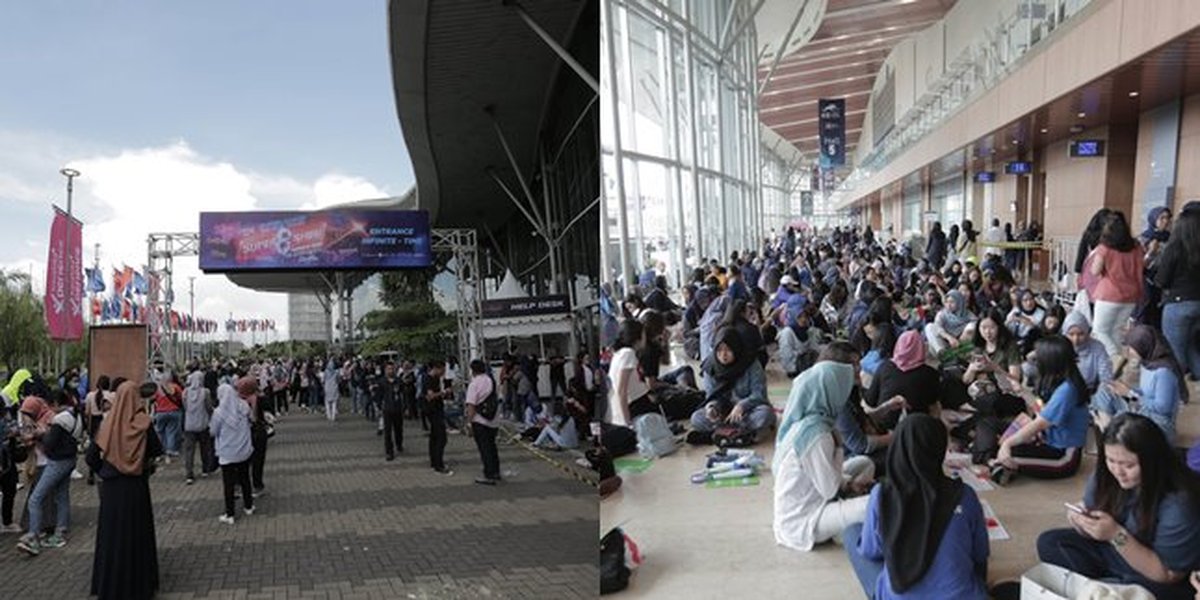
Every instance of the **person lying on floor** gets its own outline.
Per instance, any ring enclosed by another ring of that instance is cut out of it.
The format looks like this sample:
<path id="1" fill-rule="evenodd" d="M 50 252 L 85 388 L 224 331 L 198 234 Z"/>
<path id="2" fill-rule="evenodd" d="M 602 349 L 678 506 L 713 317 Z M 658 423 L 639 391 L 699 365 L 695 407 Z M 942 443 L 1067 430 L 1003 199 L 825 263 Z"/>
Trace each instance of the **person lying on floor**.
<path id="1" fill-rule="evenodd" d="M 1078 470 L 1090 420 L 1086 386 L 1077 366 L 1073 346 L 1065 337 L 1055 335 L 1042 338 L 1035 345 L 1038 373 L 1037 396 L 1022 387 L 1020 394 L 1033 413 L 1032 419 L 1000 444 L 996 458 L 993 462 L 993 478 L 1004 484 L 1016 473 L 1047 479 L 1072 477 Z M 1048 399 L 1040 412 L 1036 410 L 1039 396 Z"/>
<path id="2" fill-rule="evenodd" d="M 1120 381 L 1113 381 L 1099 390 L 1092 399 L 1091 406 L 1097 426 L 1104 430 L 1114 416 L 1128 412 L 1140 414 L 1150 419 L 1163 429 L 1169 443 L 1173 443 L 1176 431 L 1176 416 L 1181 402 L 1186 402 L 1188 398 L 1188 388 L 1171 350 L 1162 334 L 1148 325 L 1137 325 L 1129 330 L 1126 336 L 1126 358 L 1139 360 L 1140 376 L 1138 389 L 1132 389 Z M 1128 399 L 1137 399 L 1136 406 L 1131 407 Z"/>
<path id="3" fill-rule="evenodd" d="M 946 477 L 942 466 L 949 439 L 945 427 L 938 419 L 924 414 L 912 414 L 900 423 L 887 454 L 888 478 L 871 489 L 865 523 L 850 525 L 843 534 L 846 552 L 867 596 L 877 600 L 897 598 L 922 598 L 987 599 L 987 563 L 990 549 L 983 509 L 974 491 L 959 480 Z"/>
<path id="4" fill-rule="evenodd" d="M 710 386 L 706 398 L 706 403 L 691 415 L 692 430 L 700 434 L 689 436 L 689 441 L 699 443 L 704 441 L 705 433 L 711 440 L 711 432 L 725 425 L 737 428 L 739 433 L 758 434 L 775 424 L 775 413 L 767 398 L 766 374 L 756 355 L 746 349 L 741 334 L 734 328 L 728 327 L 717 332 L 717 340 L 713 354 L 703 363 L 702 369 Z"/>
<path id="5" fill-rule="evenodd" d="M 1043 562 L 1061 566 L 1089 578 L 1143 586 L 1160 600 L 1182 600 L 1193 597 L 1187 574 L 1200 568 L 1200 484 L 1197 475 L 1186 468 L 1158 425 L 1144 416 L 1128 413 L 1115 417 L 1104 431 L 1095 471 L 1086 484 L 1080 513 L 1068 510 L 1066 517 L 1072 528 L 1053 529 L 1042 533 L 1037 540 L 1038 558 Z"/>
<path id="6" fill-rule="evenodd" d="M 777 435 L 773 466 L 774 485 L 773 528 L 776 543 L 795 550 L 808 551 L 816 544 L 830 540 L 851 524 L 862 522 L 865 517 L 868 499 L 863 495 L 874 482 L 874 465 L 867 457 L 856 457 L 843 461 L 843 452 L 834 430 L 834 421 L 853 390 L 858 374 L 852 364 L 823 360 L 798 376 L 794 381 Z"/>

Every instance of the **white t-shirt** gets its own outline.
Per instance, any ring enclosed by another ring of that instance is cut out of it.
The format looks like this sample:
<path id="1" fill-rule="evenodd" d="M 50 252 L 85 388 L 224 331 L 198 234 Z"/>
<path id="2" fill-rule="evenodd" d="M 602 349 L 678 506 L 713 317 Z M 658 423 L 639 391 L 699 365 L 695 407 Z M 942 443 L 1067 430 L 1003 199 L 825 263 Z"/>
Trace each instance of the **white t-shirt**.
<path id="1" fill-rule="evenodd" d="M 996 226 L 991 226 L 984 235 L 984 240 L 990 244 L 1006 242 L 1006 235 L 1000 227 Z M 993 246 L 988 246 L 985 251 L 986 254 L 991 255 L 1003 255 L 1003 250 Z"/>
<path id="2" fill-rule="evenodd" d="M 817 439 L 802 456 L 798 456 L 789 441 L 785 440 L 788 445 L 777 447 L 777 452 L 786 452 L 774 474 L 774 530 L 776 543 L 800 551 L 810 551 L 815 543 L 815 533 L 822 509 L 836 495 L 842 484 L 842 449 L 837 447 L 831 434 L 824 434 Z"/>
<path id="3" fill-rule="evenodd" d="M 629 426 L 620 410 L 620 401 L 618 397 L 618 391 L 624 382 L 628 381 L 627 401 L 631 402 L 645 395 L 649 390 L 640 372 L 636 352 L 631 348 L 622 348 L 614 354 L 610 364 L 610 378 L 612 382 L 612 387 L 609 393 L 609 422 L 615 425 Z"/>

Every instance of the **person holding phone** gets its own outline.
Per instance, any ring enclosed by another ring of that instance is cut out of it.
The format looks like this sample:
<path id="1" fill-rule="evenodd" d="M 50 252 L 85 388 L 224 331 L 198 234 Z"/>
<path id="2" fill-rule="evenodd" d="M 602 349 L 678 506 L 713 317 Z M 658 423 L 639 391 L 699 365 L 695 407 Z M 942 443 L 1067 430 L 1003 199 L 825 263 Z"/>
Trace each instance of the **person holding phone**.
<path id="1" fill-rule="evenodd" d="M 1126 412 L 1114 418 L 1102 436 L 1096 470 L 1085 486 L 1082 506 L 1071 508 L 1066 515 L 1071 527 L 1047 531 L 1038 536 L 1037 549 L 1040 561 L 1061 566 L 1089 578 L 1143 586 L 1157 598 L 1166 600 L 1191 598 L 1194 594 L 1187 581 L 1189 573 L 1200 569 L 1200 528 L 1194 527 L 1200 516 L 1200 478 L 1186 468 L 1170 446 L 1162 429 L 1147 417 Z"/>

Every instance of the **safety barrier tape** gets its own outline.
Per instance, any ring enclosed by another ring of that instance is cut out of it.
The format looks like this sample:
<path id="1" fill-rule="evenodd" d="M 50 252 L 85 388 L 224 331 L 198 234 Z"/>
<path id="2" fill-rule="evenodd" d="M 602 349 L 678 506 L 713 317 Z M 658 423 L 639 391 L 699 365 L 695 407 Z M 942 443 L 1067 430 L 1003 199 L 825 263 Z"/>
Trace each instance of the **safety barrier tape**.
<path id="1" fill-rule="evenodd" d="M 548 463 L 557 469 L 569 475 L 574 479 L 582 483 L 595 487 L 599 487 L 599 480 L 583 476 L 577 469 L 571 467 L 559 460 L 555 459 L 531 444 L 526 442 L 521 438 L 519 433 L 502 424 L 499 428 L 504 435 L 506 441 L 510 444 L 519 446 Z"/>

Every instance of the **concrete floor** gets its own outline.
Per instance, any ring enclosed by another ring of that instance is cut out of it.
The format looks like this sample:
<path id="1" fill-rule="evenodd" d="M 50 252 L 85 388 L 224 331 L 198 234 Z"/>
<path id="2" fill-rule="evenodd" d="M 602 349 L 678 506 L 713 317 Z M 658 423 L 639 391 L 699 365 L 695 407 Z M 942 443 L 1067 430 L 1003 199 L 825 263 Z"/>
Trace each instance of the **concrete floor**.
<path id="1" fill-rule="evenodd" d="M 767 471 L 757 487 L 710 489 L 689 483 L 689 474 L 703 467 L 705 455 L 713 448 L 684 446 L 675 454 L 656 461 L 650 469 L 641 474 L 623 474 L 623 487 L 600 504 L 601 533 L 619 525 L 638 543 L 645 561 L 622 595 L 632 598 L 731 598 L 750 597 L 859 598 L 864 596 L 841 546 L 830 542 L 806 554 L 775 545 L 772 529 L 772 475 Z M 1047 529 L 1066 526 L 1064 502 L 1079 502 L 1087 476 L 1094 470 L 1096 457 L 1085 455 L 1080 472 L 1070 480 L 1042 481 L 1022 477 L 1006 487 L 978 493 L 981 499 L 989 502 L 1012 538 L 991 543 L 989 583 L 1018 578 L 1022 572 L 1037 563 L 1035 544 L 1038 533 Z M 1179 416 L 1181 436 L 1200 430 L 1200 400 L 1185 407 Z M 776 407 L 784 407 L 789 383 L 773 377 L 770 395 Z M 774 443 L 771 439 L 755 447 L 770 465 Z"/>

